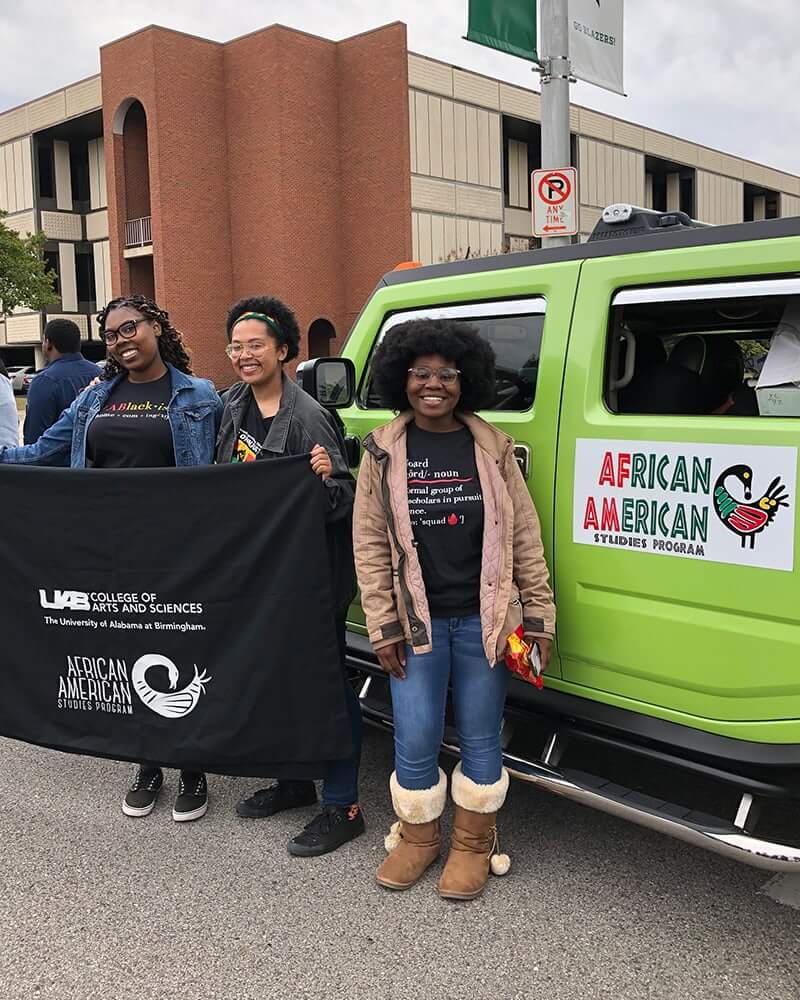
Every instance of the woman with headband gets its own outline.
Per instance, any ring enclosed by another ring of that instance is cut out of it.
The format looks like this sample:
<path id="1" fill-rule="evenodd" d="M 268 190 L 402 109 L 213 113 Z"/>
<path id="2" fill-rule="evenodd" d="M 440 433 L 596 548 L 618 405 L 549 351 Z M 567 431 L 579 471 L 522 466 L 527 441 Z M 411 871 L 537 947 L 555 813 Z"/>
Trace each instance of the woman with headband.
<path id="1" fill-rule="evenodd" d="M 227 353 L 238 381 L 227 391 L 216 453 L 217 463 L 242 463 L 310 453 L 310 465 L 324 484 L 328 501 L 326 529 L 341 666 L 344 672 L 346 612 L 356 590 L 352 548 L 352 510 L 355 488 L 344 454 L 340 433 L 327 411 L 284 374 L 283 366 L 298 356 L 300 333 L 295 316 L 282 301 L 265 296 L 240 300 L 230 310 L 227 322 Z M 364 832 L 364 821 L 358 802 L 358 779 L 361 739 L 361 717 L 359 703 L 350 685 L 345 683 L 353 746 L 352 757 L 328 765 L 322 791 L 322 810 L 287 847 L 295 856 L 317 856 L 331 851 Z M 236 808 L 240 817 L 265 818 L 285 810 L 314 805 L 318 798 L 312 781 L 282 780 L 243 799 Z"/>

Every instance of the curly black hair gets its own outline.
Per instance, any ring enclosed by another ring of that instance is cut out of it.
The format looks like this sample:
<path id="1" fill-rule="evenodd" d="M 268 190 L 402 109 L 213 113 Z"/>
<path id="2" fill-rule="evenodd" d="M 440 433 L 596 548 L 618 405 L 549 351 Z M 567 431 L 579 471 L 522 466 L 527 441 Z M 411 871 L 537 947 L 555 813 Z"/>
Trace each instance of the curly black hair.
<path id="1" fill-rule="evenodd" d="M 279 347 L 286 345 L 287 349 L 286 362 L 293 360 L 299 354 L 300 330 L 294 313 L 279 299 L 266 296 L 256 296 L 240 299 L 229 311 L 226 324 L 227 339 L 231 341 L 233 326 L 242 315 L 249 312 L 259 313 L 269 317 L 276 323 L 275 327 L 267 324 L 268 332 L 277 342 Z"/>
<path id="2" fill-rule="evenodd" d="M 495 398 L 495 356 L 492 347 L 481 337 L 476 329 L 463 322 L 438 319 L 418 319 L 399 324 L 389 331 L 376 351 L 372 364 L 373 385 L 385 406 L 397 411 L 408 409 L 409 405 L 406 389 L 409 370 L 419 356 L 438 354 L 459 369 L 461 394 L 458 408 L 470 412 L 492 405 Z"/>
<path id="3" fill-rule="evenodd" d="M 140 294 L 133 294 L 112 299 L 96 317 L 100 332 L 104 329 L 108 314 L 114 309 L 126 307 L 134 309 L 150 320 L 158 323 L 161 329 L 161 335 L 158 339 L 159 352 L 163 361 L 172 365 L 185 374 L 192 374 L 190 353 L 183 340 L 182 334 L 172 326 L 167 311 L 162 309 L 152 300 Z M 102 377 L 107 380 L 115 377 L 124 371 L 117 361 L 109 354 L 105 364 Z"/>

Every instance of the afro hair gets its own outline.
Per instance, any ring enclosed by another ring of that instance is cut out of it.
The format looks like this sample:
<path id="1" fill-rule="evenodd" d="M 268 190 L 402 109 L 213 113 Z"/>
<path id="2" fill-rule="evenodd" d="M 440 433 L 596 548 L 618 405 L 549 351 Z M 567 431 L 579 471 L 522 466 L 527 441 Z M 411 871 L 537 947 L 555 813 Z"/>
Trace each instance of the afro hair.
<path id="1" fill-rule="evenodd" d="M 471 412 L 490 406 L 495 401 L 495 356 L 492 347 L 481 337 L 475 328 L 459 321 L 436 319 L 418 319 L 399 324 L 388 331 L 375 353 L 372 365 L 373 385 L 384 405 L 396 411 L 406 410 L 409 406 L 406 390 L 408 371 L 419 357 L 437 354 L 459 369 L 461 394 L 459 409 Z"/>
<path id="2" fill-rule="evenodd" d="M 283 302 L 276 298 L 265 296 L 257 296 L 240 299 L 229 311 L 226 324 L 227 340 L 231 341 L 233 327 L 241 315 L 250 312 L 261 313 L 270 317 L 275 321 L 280 331 L 279 336 L 272 327 L 268 325 L 268 332 L 278 343 L 278 347 L 286 345 L 288 349 L 285 361 L 292 361 L 299 354 L 300 332 L 295 315 Z"/>

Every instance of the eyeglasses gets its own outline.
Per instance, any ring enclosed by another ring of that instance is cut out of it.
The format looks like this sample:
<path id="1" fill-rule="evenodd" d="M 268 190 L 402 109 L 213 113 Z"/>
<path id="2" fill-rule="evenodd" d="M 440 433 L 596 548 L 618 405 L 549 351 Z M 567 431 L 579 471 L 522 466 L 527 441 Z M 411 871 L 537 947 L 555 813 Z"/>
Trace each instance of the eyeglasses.
<path id="1" fill-rule="evenodd" d="M 138 319 L 126 321 L 119 326 L 117 330 L 104 329 L 100 331 L 100 335 L 107 346 L 113 346 L 119 338 L 126 340 L 133 338 L 136 333 L 138 325 L 148 321 L 147 317 L 142 317 Z"/>
<path id="2" fill-rule="evenodd" d="M 411 377 L 420 382 L 426 382 L 435 377 L 444 384 L 450 384 L 456 381 L 461 373 L 460 370 L 448 367 L 444 367 L 437 369 L 433 369 L 426 367 L 413 367 L 408 369 L 408 373 Z"/>
<path id="3" fill-rule="evenodd" d="M 252 341 L 247 343 L 232 343 L 226 346 L 225 351 L 228 357 L 232 359 L 240 356 L 245 350 L 254 357 L 260 357 L 275 345 L 269 342 L 261 341 Z"/>

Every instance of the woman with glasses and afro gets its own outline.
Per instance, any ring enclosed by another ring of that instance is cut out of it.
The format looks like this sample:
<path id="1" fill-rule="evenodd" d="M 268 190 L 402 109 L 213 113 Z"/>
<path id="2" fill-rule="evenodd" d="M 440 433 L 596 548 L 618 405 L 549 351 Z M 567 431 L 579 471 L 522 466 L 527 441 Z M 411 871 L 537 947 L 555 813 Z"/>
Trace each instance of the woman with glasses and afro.
<path id="1" fill-rule="evenodd" d="M 450 852 L 438 885 L 440 896 L 468 900 L 482 893 L 490 870 L 501 875 L 508 869 L 508 857 L 498 854 L 496 815 L 505 800 L 509 778 L 502 764 L 501 730 L 508 676 L 503 660 L 508 637 L 520 627 L 545 668 L 551 654 L 555 614 L 536 512 L 514 455 L 514 441 L 474 413 L 495 401 L 494 351 L 472 327 L 451 321 L 420 318 L 391 328 L 374 354 L 371 389 L 399 416 L 367 437 L 357 485 L 354 542 L 358 580 L 370 641 L 390 682 L 395 730 L 395 770 L 389 782 L 397 820 L 386 840 L 388 855 L 377 872 L 378 883 L 395 891 L 411 887 L 440 855 L 439 821 L 445 805 L 448 781 L 438 762 L 450 685 L 461 758 L 452 775 L 451 794 L 455 809 Z"/>
<path id="2" fill-rule="evenodd" d="M 310 455 L 311 468 L 321 481 L 327 499 L 326 534 L 340 662 L 351 727 L 353 751 L 348 759 L 329 763 L 322 788 L 322 809 L 287 846 L 291 855 L 307 857 L 329 853 L 364 832 L 364 820 L 359 804 L 358 785 L 361 739 L 361 718 L 359 702 L 344 676 L 346 611 L 356 592 L 352 547 L 352 511 L 355 487 L 344 452 L 344 443 L 332 415 L 284 373 L 284 365 L 297 357 L 301 335 L 294 313 L 279 299 L 263 296 L 242 299 L 230 309 L 227 322 L 227 353 L 238 381 L 225 393 L 225 406 L 217 447 L 217 463 L 246 463 L 296 455 Z M 282 811 L 315 805 L 317 797 L 313 781 L 281 780 L 240 800 L 236 810 L 240 816 L 255 819 L 270 817 Z"/>
<path id="3" fill-rule="evenodd" d="M 167 312 L 150 299 L 136 294 L 113 299 L 97 316 L 101 336 L 109 354 L 101 380 L 81 393 L 59 418 L 35 443 L 22 447 L 6 447 L 0 450 L 0 462 L 80 468 L 145 468 L 206 465 L 214 462 L 214 446 L 223 406 L 211 382 L 192 375 L 189 354 L 180 333 L 172 326 Z M 160 767 L 140 765 L 123 802 L 123 812 L 130 817 L 144 817 L 152 811 L 164 778 Z M 198 772 L 182 772 L 172 818 L 178 822 L 199 819 L 207 810 L 206 776 Z"/>

